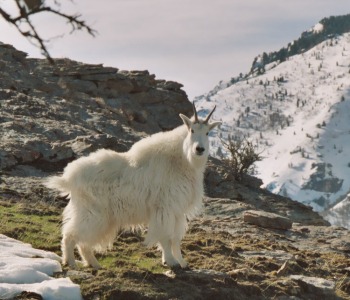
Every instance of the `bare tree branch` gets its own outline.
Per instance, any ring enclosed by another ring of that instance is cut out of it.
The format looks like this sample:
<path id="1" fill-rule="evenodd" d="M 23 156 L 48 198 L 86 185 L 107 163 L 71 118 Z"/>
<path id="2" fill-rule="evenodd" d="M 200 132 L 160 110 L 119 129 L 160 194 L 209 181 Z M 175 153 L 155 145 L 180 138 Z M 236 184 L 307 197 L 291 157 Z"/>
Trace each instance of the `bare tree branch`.
<path id="1" fill-rule="evenodd" d="M 58 16 L 68 21 L 66 22 L 71 25 L 72 29 L 70 33 L 79 30 L 86 30 L 86 32 L 92 36 L 95 36 L 97 32 L 94 29 L 87 25 L 85 21 L 81 19 L 81 15 L 79 14 L 72 15 L 62 12 L 58 9 L 53 8 L 45 5 L 45 0 L 13 0 L 18 8 L 18 15 L 13 17 L 0 7 L 0 15 L 4 20 L 13 25 L 14 25 L 21 35 L 30 41 L 34 45 L 39 48 L 44 56 L 52 63 L 54 63 L 54 61 L 50 55 L 46 45 L 50 40 L 45 41 L 42 37 L 37 30 L 30 17 L 40 13 L 47 12 Z M 29 27 L 26 30 L 22 29 L 23 24 L 25 24 Z M 59 3 L 55 1 L 55 5 L 59 6 Z"/>

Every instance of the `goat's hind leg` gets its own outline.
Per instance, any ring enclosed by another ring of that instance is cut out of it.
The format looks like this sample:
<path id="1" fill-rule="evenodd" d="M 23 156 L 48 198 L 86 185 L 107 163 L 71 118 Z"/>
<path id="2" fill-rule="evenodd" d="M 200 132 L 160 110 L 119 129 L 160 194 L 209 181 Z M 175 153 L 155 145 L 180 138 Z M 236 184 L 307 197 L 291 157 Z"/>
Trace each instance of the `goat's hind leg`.
<path id="1" fill-rule="evenodd" d="M 76 267 L 74 254 L 74 250 L 76 243 L 72 236 L 69 234 L 67 234 L 63 233 L 63 236 L 61 244 L 62 254 L 62 264 L 70 266 L 71 268 L 75 268 Z"/>
<path id="2" fill-rule="evenodd" d="M 77 237 L 76 233 L 74 229 L 75 222 L 74 221 L 76 216 L 74 213 L 74 209 L 72 209 L 72 202 L 70 201 L 66 207 L 63 212 L 63 216 L 62 237 L 61 245 L 62 255 L 62 264 L 67 265 L 72 268 L 76 267 L 74 252 L 75 247 L 77 243 Z"/>

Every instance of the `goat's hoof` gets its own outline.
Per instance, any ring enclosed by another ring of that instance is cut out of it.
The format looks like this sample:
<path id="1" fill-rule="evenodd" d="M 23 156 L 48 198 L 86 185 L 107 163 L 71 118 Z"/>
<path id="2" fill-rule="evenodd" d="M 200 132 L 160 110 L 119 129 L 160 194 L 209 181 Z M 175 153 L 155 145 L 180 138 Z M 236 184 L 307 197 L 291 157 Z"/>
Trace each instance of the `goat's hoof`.
<path id="1" fill-rule="evenodd" d="M 97 271 L 102 269 L 102 266 L 100 265 L 97 266 L 97 265 L 91 267 L 93 268 L 93 269 Z"/>
<path id="2" fill-rule="evenodd" d="M 179 263 L 182 269 L 188 269 L 188 263 L 184 260 L 180 260 Z"/>
<path id="3" fill-rule="evenodd" d="M 170 268 L 171 269 L 176 269 L 181 268 L 181 265 L 176 261 L 175 261 L 171 263 L 169 263 L 165 261 L 162 262 L 163 266 L 166 266 Z"/>
<path id="4" fill-rule="evenodd" d="M 73 270 L 77 269 L 77 266 L 75 262 L 74 263 L 72 262 L 62 261 L 61 265 L 66 268 L 73 269 Z"/>
<path id="5" fill-rule="evenodd" d="M 180 273 L 185 270 L 179 263 L 175 263 L 177 264 L 174 264 L 170 266 L 168 266 L 172 272 L 176 273 Z"/>
<path id="6" fill-rule="evenodd" d="M 84 262 L 84 267 L 91 268 L 95 270 L 99 270 L 103 268 L 102 267 L 100 264 L 96 263 L 92 263 Z"/>
<path id="7" fill-rule="evenodd" d="M 179 264 L 177 265 L 173 265 L 175 266 L 170 267 L 170 269 L 173 273 L 178 274 L 182 272 L 183 270 Z"/>
<path id="8" fill-rule="evenodd" d="M 73 270 L 77 270 L 78 268 L 76 264 L 73 265 L 69 264 L 62 264 L 63 267 L 69 269 Z"/>
<path id="9" fill-rule="evenodd" d="M 171 272 L 175 273 L 173 274 L 178 274 L 178 275 L 186 273 L 186 272 L 191 270 L 188 266 L 184 267 L 179 266 L 181 265 L 178 265 L 171 267 Z"/>

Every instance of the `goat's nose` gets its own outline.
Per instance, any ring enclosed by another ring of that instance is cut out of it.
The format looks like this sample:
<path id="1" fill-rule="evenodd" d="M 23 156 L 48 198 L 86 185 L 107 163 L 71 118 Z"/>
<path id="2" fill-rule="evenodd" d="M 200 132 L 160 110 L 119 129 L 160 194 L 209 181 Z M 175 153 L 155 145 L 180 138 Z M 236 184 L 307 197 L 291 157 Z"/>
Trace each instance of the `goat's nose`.
<path id="1" fill-rule="evenodd" d="M 203 147 L 197 146 L 196 149 L 197 154 L 199 155 L 203 154 L 203 153 L 205 150 Z"/>

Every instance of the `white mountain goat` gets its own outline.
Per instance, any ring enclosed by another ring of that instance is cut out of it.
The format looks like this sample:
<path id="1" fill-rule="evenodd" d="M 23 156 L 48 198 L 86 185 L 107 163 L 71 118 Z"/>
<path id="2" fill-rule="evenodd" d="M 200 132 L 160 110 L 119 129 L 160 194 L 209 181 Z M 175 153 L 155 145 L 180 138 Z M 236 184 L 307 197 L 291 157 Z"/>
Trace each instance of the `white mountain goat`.
<path id="1" fill-rule="evenodd" d="M 85 265 L 98 269 L 100 265 L 94 255 L 94 250 L 99 251 L 111 246 L 119 230 L 140 225 L 148 225 L 148 231 L 144 243 L 149 246 L 158 243 L 162 253 L 162 262 L 170 267 L 180 267 L 184 268 L 188 265 L 181 255 L 180 244 L 187 227 L 187 219 L 191 219 L 198 212 L 202 205 L 203 189 L 203 176 L 208 156 L 209 145 L 208 132 L 222 122 L 208 122 L 216 107 L 212 110 L 205 120 L 199 120 L 193 103 L 194 113 L 194 118 L 190 119 L 184 115 L 179 115 L 185 124 L 170 131 L 157 133 L 143 139 L 135 143 L 128 152 L 120 153 L 104 149 L 95 152 L 86 157 L 82 157 L 68 164 L 61 177 L 55 176 L 48 178 L 45 183 L 47 187 L 58 190 L 65 195 L 69 194 L 70 200 L 63 213 L 62 240 L 62 263 L 75 268 L 74 248 L 77 246 Z"/>

